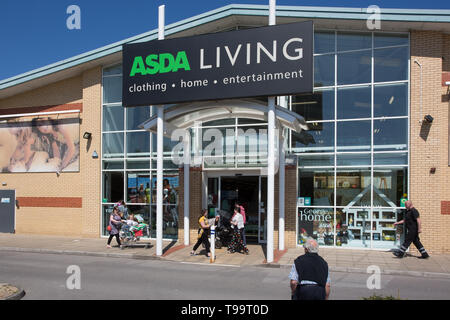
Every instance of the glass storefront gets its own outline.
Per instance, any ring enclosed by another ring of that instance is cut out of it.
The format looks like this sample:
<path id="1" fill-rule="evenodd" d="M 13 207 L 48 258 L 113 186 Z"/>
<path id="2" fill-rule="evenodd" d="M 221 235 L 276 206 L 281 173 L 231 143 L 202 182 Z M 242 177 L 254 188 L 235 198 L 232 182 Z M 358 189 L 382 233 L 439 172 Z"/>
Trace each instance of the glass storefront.
<path id="1" fill-rule="evenodd" d="M 311 236 L 324 246 L 389 249 L 399 245 L 403 230 L 392 225 L 402 219 L 403 209 L 400 201 L 408 195 L 408 168 L 409 76 L 408 72 L 409 52 L 409 34 L 316 31 L 315 36 L 315 57 L 316 77 L 314 93 L 291 97 L 290 109 L 305 117 L 310 130 L 290 134 L 290 152 L 298 155 L 299 177 L 298 185 L 297 242 L 300 246 L 307 236 Z"/>
<path id="2" fill-rule="evenodd" d="M 102 235 L 107 235 L 106 227 L 113 205 L 122 200 L 126 202 L 128 211 L 143 218 L 144 222 L 150 225 L 151 237 L 156 238 L 156 142 L 154 135 L 139 128 L 140 124 L 152 115 L 152 107 L 123 108 L 121 104 L 121 90 L 122 74 L 121 65 L 103 69 L 103 76 L 102 153 L 102 203 L 103 213 L 102 226 Z M 178 239 L 178 207 L 179 181 L 178 166 L 174 165 L 168 157 L 164 162 L 163 195 L 163 239 Z M 166 144 L 166 148 L 169 152 L 172 146 Z"/>
<path id="3" fill-rule="evenodd" d="M 297 244 L 301 244 L 307 236 L 312 236 L 325 246 L 373 248 L 391 248 L 399 242 L 399 230 L 392 226 L 402 215 L 401 199 L 407 197 L 409 156 L 408 132 L 409 120 L 409 34 L 368 32 L 316 31 L 314 41 L 314 93 L 288 97 L 288 108 L 304 117 L 310 129 L 297 133 L 289 130 L 286 151 L 289 157 L 296 156 L 298 160 Z M 150 224 L 153 238 L 155 235 L 156 195 L 156 136 L 137 127 L 154 113 L 151 107 L 122 108 L 121 101 L 122 70 L 121 65 L 103 69 L 102 190 L 104 225 L 111 205 L 120 200 L 127 201 L 130 210 L 139 214 Z M 260 168 L 267 166 L 267 122 L 250 119 L 219 119 L 191 127 L 192 155 L 201 155 L 204 170 Z M 178 166 L 170 160 L 171 149 L 180 142 L 164 138 L 164 239 L 178 239 Z"/>

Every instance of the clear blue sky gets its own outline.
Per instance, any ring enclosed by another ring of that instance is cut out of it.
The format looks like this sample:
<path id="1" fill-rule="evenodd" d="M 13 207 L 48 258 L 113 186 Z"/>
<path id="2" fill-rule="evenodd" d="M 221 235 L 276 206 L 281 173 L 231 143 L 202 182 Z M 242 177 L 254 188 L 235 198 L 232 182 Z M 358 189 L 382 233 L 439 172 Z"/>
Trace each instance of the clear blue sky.
<path id="1" fill-rule="evenodd" d="M 158 5 L 166 4 L 166 24 L 168 24 L 233 3 L 254 4 L 268 4 L 268 0 L 114 0 L 0 0 L 0 80 L 8 78 L 112 43 L 157 28 L 157 17 Z M 326 6 L 333 6 L 365 8 L 371 5 L 377 5 L 381 8 L 410 8 L 433 9 L 450 9 L 450 0 L 385 0 L 381 1 L 371 0 L 277 0 L 277 5 Z M 67 30 L 66 21 L 69 16 L 66 12 L 69 5 L 78 5 L 81 10 L 81 30 Z"/>

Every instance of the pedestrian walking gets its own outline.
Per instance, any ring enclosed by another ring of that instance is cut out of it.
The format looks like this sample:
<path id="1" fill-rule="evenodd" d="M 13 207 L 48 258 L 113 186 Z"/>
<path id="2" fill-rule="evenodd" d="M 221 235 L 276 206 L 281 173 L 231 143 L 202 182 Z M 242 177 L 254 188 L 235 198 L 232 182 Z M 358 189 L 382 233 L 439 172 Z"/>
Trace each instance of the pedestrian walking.
<path id="1" fill-rule="evenodd" d="M 242 230 L 244 227 L 243 217 L 240 212 L 240 209 L 237 205 L 234 210 L 234 214 L 231 220 L 232 234 L 232 238 L 228 246 L 228 253 L 242 252 L 248 255 L 249 251 L 245 244 L 244 246 L 243 240 L 241 236 L 242 232 Z"/>
<path id="2" fill-rule="evenodd" d="M 402 258 L 406 255 L 406 251 L 412 242 L 422 255 L 418 259 L 426 259 L 430 257 L 427 252 L 421 243 L 418 234 L 422 232 L 422 225 L 419 213 L 417 209 L 413 207 L 412 201 L 408 200 L 405 204 L 406 210 L 404 217 L 404 219 L 398 222 L 394 223 L 395 226 L 400 224 L 404 224 L 406 228 L 406 234 L 404 243 L 400 247 L 399 251 L 394 252 L 394 255 L 398 257 L 398 258 Z"/>
<path id="3" fill-rule="evenodd" d="M 290 282 L 292 300 L 327 300 L 330 293 L 330 277 L 327 263 L 323 258 L 318 255 L 319 246 L 316 240 L 308 237 L 304 244 L 305 254 L 298 257 L 294 262 L 289 276 Z"/>
<path id="4" fill-rule="evenodd" d="M 198 221 L 200 226 L 198 233 L 198 238 L 197 242 L 194 246 L 193 249 L 190 254 L 195 256 L 195 252 L 202 242 L 206 248 L 207 256 L 210 257 L 210 244 L 208 238 L 208 237 L 210 226 L 208 223 L 207 216 L 208 212 L 207 209 L 203 209 Z"/>
<path id="5" fill-rule="evenodd" d="M 240 230 L 239 228 L 243 242 L 244 246 L 246 246 L 247 245 L 246 240 L 245 230 L 246 218 L 245 210 L 243 206 L 237 203 L 236 202 L 235 207 L 236 207 L 240 209 L 240 213 L 243 217 L 243 221 L 244 227 L 243 226 Z"/>
<path id="6" fill-rule="evenodd" d="M 116 237 L 116 240 L 120 248 L 121 242 L 119 236 L 119 230 L 122 222 L 121 221 L 122 219 L 119 213 L 119 210 L 117 206 L 115 206 L 110 216 L 108 228 L 108 230 L 110 234 L 107 244 L 107 248 L 111 248 L 110 244 L 113 237 Z"/>

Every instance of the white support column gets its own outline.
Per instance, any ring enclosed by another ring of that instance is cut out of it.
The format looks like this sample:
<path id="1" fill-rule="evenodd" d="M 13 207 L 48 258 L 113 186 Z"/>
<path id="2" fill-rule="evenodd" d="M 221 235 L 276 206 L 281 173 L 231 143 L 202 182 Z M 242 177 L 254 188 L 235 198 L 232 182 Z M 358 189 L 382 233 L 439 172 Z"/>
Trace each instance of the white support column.
<path id="1" fill-rule="evenodd" d="M 284 143 L 285 141 L 283 128 L 280 128 L 279 143 L 279 249 L 280 251 L 284 250 L 285 238 L 285 149 Z M 284 100 L 280 105 L 284 106 L 286 101 L 285 97 L 280 97 Z"/>
<path id="2" fill-rule="evenodd" d="M 274 187 L 275 165 L 275 97 L 269 97 L 268 100 L 268 165 L 267 188 L 267 258 L 267 263 L 272 263 L 274 259 Z M 269 5 L 269 25 L 275 25 L 275 8 L 276 0 L 270 0 Z"/>
<path id="3" fill-rule="evenodd" d="M 184 140 L 184 245 L 189 246 L 189 211 L 190 189 L 190 185 L 189 187 L 190 179 L 190 133 L 189 129 L 186 129 Z"/>
<path id="4" fill-rule="evenodd" d="M 164 106 L 160 104 L 157 108 L 157 201 L 156 224 L 156 256 L 162 256 L 163 223 L 163 153 L 164 131 Z M 165 6 L 163 5 L 159 7 L 159 13 L 158 15 L 159 19 L 158 40 L 164 40 L 164 10 Z"/>

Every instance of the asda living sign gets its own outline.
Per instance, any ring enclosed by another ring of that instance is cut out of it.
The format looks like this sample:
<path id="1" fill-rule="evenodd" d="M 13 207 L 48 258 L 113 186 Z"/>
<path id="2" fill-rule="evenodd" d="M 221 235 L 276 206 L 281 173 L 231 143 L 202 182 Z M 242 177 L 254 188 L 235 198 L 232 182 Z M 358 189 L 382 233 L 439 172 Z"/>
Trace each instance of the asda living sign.
<path id="1" fill-rule="evenodd" d="M 123 46 L 123 106 L 152 105 L 193 101 L 265 96 L 287 95 L 313 91 L 313 22 L 303 22 L 256 28 L 251 29 L 164 40 L 155 40 L 144 43 L 128 44 Z"/>

